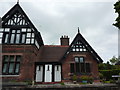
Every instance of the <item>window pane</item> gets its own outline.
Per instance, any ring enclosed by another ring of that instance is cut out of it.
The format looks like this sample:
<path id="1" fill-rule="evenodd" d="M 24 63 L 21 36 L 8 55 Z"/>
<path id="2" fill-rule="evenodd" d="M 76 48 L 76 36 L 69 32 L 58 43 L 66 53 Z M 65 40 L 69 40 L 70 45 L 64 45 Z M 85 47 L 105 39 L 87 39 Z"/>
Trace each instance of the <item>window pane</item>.
<path id="1" fill-rule="evenodd" d="M 31 33 L 27 33 L 27 37 L 31 37 Z"/>
<path id="2" fill-rule="evenodd" d="M 76 64 L 76 73 L 80 73 L 80 66 L 79 65 L 81 64 L 77 63 Z"/>
<path id="3" fill-rule="evenodd" d="M 89 73 L 90 73 L 90 69 L 91 71 L 90 67 L 90 63 L 86 63 L 86 72 Z"/>
<path id="4" fill-rule="evenodd" d="M 73 48 L 72 51 L 75 51 L 75 48 Z"/>
<path id="5" fill-rule="evenodd" d="M 70 72 L 73 73 L 75 72 L 74 67 L 74 63 L 71 63 L 70 66 Z"/>
<path id="6" fill-rule="evenodd" d="M 15 33 L 15 30 L 12 30 L 12 33 Z"/>
<path id="7" fill-rule="evenodd" d="M 81 63 L 80 66 L 82 74 L 83 73 L 85 72 L 85 67 L 84 63 Z"/>
<path id="8" fill-rule="evenodd" d="M 29 44 L 30 44 L 30 39 L 26 39 L 26 43 Z"/>
<path id="9" fill-rule="evenodd" d="M 26 29 L 24 28 L 23 27 L 22 32 L 26 32 Z"/>
<path id="10" fill-rule="evenodd" d="M 21 43 L 25 43 L 25 34 L 22 34 L 22 39 Z"/>
<path id="11" fill-rule="evenodd" d="M 13 73 L 14 65 L 14 63 L 10 63 L 9 69 L 9 73 Z"/>
<path id="12" fill-rule="evenodd" d="M 19 70 L 20 64 L 16 64 L 16 66 L 15 73 L 19 73 Z"/>
<path id="13" fill-rule="evenodd" d="M 84 58 L 82 57 L 79 58 L 79 59 L 82 64 L 84 62 Z"/>
<path id="14" fill-rule="evenodd" d="M 76 48 L 76 51 L 79 51 L 79 48 Z"/>
<path id="15" fill-rule="evenodd" d="M 34 39 L 31 39 L 31 43 L 33 44 L 34 43 Z"/>
<path id="16" fill-rule="evenodd" d="M 5 28 L 5 32 L 9 32 L 10 29 L 9 28 Z"/>
<path id="17" fill-rule="evenodd" d="M 17 30 L 17 33 L 20 33 L 20 30 Z"/>
<path id="18" fill-rule="evenodd" d="M 32 37 L 34 37 L 34 33 L 32 33 Z"/>
<path id="19" fill-rule="evenodd" d="M 21 58 L 21 56 L 16 56 L 16 61 L 19 62 L 20 62 Z"/>
<path id="20" fill-rule="evenodd" d="M 9 64 L 5 63 L 3 66 L 3 73 L 6 73 L 7 71 L 7 65 Z"/>
<path id="21" fill-rule="evenodd" d="M 19 43 L 20 39 L 20 34 L 17 34 L 16 37 L 16 42 L 14 43 Z"/>
<path id="22" fill-rule="evenodd" d="M 16 34 L 11 34 L 11 38 L 10 43 L 14 43 L 15 35 Z"/>
<path id="23" fill-rule="evenodd" d="M 8 56 L 4 56 L 4 62 L 8 62 Z"/>
<path id="24" fill-rule="evenodd" d="M 75 57 L 75 62 L 79 62 L 79 61 L 78 57 Z"/>
<path id="25" fill-rule="evenodd" d="M 5 37 L 5 43 L 7 43 L 8 38 L 8 34 L 6 34 Z"/>
<path id="26" fill-rule="evenodd" d="M 14 56 L 10 56 L 10 62 L 14 62 Z"/>

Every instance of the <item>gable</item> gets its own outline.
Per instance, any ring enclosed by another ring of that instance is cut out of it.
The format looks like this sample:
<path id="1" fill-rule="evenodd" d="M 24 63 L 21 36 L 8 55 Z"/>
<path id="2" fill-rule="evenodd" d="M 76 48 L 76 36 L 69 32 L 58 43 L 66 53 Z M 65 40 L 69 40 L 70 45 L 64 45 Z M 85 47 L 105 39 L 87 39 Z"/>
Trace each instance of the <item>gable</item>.
<path id="1" fill-rule="evenodd" d="M 34 27 L 35 28 L 31 21 L 30 21 L 28 17 L 20 6 L 21 5 L 17 4 L 7 12 L 2 18 L 2 27 L 9 28 L 7 27 L 17 26 L 25 28 L 32 27 Z"/>
<path id="2" fill-rule="evenodd" d="M 14 6 L 12 6 L 14 7 L 10 9 L 2 18 L 2 22 L 3 34 L 2 43 L 5 44 L 33 44 L 37 46 L 38 48 L 43 45 L 44 45 L 43 42 L 40 32 L 37 30 L 28 17 L 18 3 Z"/>
<path id="3" fill-rule="evenodd" d="M 78 31 L 78 33 L 71 44 L 68 49 L 64 55 L 61 60 L 62 60 L 67 57 L 68 54 L 69 56 L 69 53 L 74 52 L 87 52 L 91 53 L 91 54 L 95 59 L 97 62 L 103 62 L 103 61 L 100 57 L 88 43 L 80 33 Z"/>

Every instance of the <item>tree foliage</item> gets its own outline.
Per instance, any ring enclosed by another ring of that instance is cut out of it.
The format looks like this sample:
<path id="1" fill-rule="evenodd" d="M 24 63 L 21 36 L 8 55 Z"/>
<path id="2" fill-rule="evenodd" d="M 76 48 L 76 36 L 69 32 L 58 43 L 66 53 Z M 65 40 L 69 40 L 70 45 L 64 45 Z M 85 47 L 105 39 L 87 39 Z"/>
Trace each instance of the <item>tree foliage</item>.
<path id="1" fill-rule="evenodd" d="M 120 1 L 116 2 L 114 5 L 115 13 L 118 13 L 118 17 L 116 19 L 116 23 L 112 25 L 116 26 L 120 31 Z"/>
<path id="2" fill-rule="evenodd" d="M 116 58 L 114 55 L 110 60 L 110 61 L 112 65 L 116 64 L 119 60 L 119 58 Z"/>
<path id="3" fill-rule="evenodd" d="M 120 71 L 120 65 L 116 65 L 114 64 L 120 60 L 120 55 L 117 59 L 114 55 L 107 63 L 103 63 L 99 64 L 99 67 L 98 67 L 100 74 L 99 75 L 101 79 L 103 78 L 107 80 L 112 80 L 112 78 L 113 80 L 112 75 L 119 75 Z M 111 64 L 109 62 L 110 60 Z"/>

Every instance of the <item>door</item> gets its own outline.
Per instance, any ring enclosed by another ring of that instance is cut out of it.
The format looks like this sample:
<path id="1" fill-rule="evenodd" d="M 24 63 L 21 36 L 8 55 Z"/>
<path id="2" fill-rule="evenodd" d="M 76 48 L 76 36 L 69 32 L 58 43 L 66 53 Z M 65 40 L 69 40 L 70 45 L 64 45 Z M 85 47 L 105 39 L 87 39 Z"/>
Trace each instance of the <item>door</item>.
<path id="1" fill-rule="evenodd" d="M 43 74 L 43 66 L 41 65 L 37 65 L 36 70 L 36 82 L 42 82 Z"/>
<path id="2" fill-rule="evenodd" d="M 50 64 L 46 64 L 45 67 L 45 82 L 52 82 L 52 65 Z"/>
<path id="3" fill-rule="evenodd" d="M 55 71 L 55 82 L 57 82 L 61 81 L 61 65 L 55 65 L 54 69 Z"/>

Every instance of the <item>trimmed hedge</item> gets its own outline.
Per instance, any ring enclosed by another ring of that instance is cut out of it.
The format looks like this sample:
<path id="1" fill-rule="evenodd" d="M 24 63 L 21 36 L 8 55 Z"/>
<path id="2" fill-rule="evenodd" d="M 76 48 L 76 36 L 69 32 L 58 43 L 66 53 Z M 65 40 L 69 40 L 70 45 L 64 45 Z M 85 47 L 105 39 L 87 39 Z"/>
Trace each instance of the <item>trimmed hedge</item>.
<path id="1" fill-rule="evenodd" d="M 102 73 L 104 78 L 106 78 L 106 80 L 114 79 L 112 77 L 112 75 L 119 75 L 120 71 L 120 69 L 118 70 L 119 69 L 115 69 L 111 70 L 99 70 L 100 73 Z"/>

